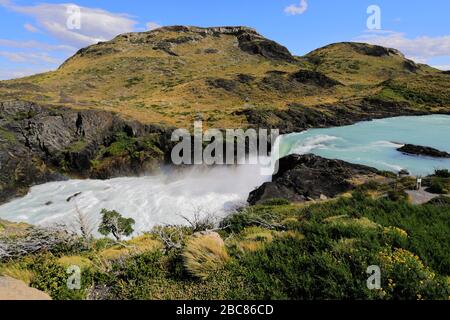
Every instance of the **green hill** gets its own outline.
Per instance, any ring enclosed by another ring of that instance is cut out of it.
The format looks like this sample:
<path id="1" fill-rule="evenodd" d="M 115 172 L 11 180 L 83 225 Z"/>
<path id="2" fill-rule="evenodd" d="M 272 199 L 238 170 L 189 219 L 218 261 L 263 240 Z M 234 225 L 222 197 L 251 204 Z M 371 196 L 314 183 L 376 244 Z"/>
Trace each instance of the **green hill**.
<path id="1" fill-rule="evenodd" d="M 222 128 L 245 126 L 249 121 L 240 111 L 250 108 L 259 109 L 284 110 L 291 104 L 312 107 L 325 112 L 328 106 L 348 101 L 360 101 L 370 96 L 385 100 L 406 102 L 414 108 L 425 112 L 443 110 L 447 111 L 450 104 L 450 76 L 425 65 L 419 65 L 407 59 L 397 50 L 359 43 L 339 43 L 320 48 L 302 57 L 293 56 L 286 48 L 246 27 L 225 27 L 207 28 L 172 26 L 147 32 L 122 34 L 110 41 L 98 44 L 82 49 L 55 71 L 20 79 L 0 82 L 0 100 L 21 99 L 42 104 L 59 105 L 80 109 L 98 109 L 111 111 L 147 123 L 161 123 L 166 125 L 189 126 L 196 114 L 201 113 L 209 125 Z"/>

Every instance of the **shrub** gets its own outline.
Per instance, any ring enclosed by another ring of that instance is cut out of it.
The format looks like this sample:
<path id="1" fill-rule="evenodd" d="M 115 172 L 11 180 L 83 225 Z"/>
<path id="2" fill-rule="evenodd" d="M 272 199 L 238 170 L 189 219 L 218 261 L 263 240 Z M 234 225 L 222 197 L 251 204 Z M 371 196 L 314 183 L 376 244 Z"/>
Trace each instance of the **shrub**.
<path id="1" fill-rule="evenodd" d="M 99 233 L 105 236 L 111 234 L 115 237 L 118 242 L 122 236 L 127 236 L 131 235 L 134 231 L 133 226 L 135 224 L 135 220 L 131 218 L 124 218 L 121 214 L 116 211 L 109 211 L 104 208 L 101 212 L 102 216 L 102 220 L 100 225 L 98 229 Z"/>
<path id="2" fill-rule="evenodd" d="M 374 180 L 371 180 L 359 186 L 358 189 L 362 191 L 367 191 L 378 190 L 380 187 L 381 186 L 380 183 Z"/>
<path id="3" fill-rule="evenodd" d="M 387 195 L 388 199 L 392 201 L 396 201 L 407 200 L 409 196 L 408 195 L 405 191 L 400 191 L 390 190 Z"/>
<path id="4" fill-rule="evenodd" d="M 403 249 L 395 249 L 394 251 L 388 250 L 384 250 L 379 254 L 380 266 L 383 273 L 383 278 L 384 282 L 380 294 L 381 298 L 388 299 L 418 300 L 425 299 L 446 299 L 450 293 L 449 287 L 444 278 L 438 276 L 427 267 L 423 263 L 419 257 L 408 251 Z"/>
<path id="5" fill-rule="evenodd" d="M 247 281 L 247 285 L 251 288 L 252 295 L 251 299 L 291 299 L 300 300 L 323 299 L 354 299 L 369 298 L 371 294 L 365 285 L 366 277 L 365 271 L 370 255 L 356 252 L 352 253 L 351 259 L 337 256 L 326 250 L 309 250 L 308 238 L 304 240 L 288 237 L 278 239 L 266 246 L 264 250 L 250 252 L 243 256 L 240 262 L 242 267 L 237 269 L 236 273 Z"/>
<path id="6" fill-rule="evenodd" d="M 272 206 L 289 205 L 290 203 L 291 202 L 286 199 L 280 198 L 275 198 L 271 199 L 268 199 L 264 201 L 260 204 L 263 204 L 261 205 Z"/>
<path id="7" fill-rule="evenodd" d="M 446 169 L 436 169 L 434 173 L 435 176 L 442 178 L 450 178 L 450 170 Z"/>
<path id="8" fill-rule="evenodd" d="M 210 232 L 206 234 L 194 235 L 187 243 L 183 251 L 184 264 L 189 273 L 194 276 L 203 279 L 209 278 L 210 274 L 219 269 L 229 260 L 229 257 L 222 239 L 219 234 Z"/>
<path id="9" fill-rule="evenodd" d="M 445 194 L 446 192 L 445 187 L 443 183 L 437 180 L 432 180 L 430 187 L 425 191 L 436 194 Z"/>
<path id="10" fill-rule="evenodd" d="M 72 290 L 68 288 L 67 283 L 70 274 L 67 273 L 67 269 L 58 263 L 54 257 L 50 255 L 42 255 L 33 260 L 27 267 L 32 270 L 34 275 L 30 286 L 48 293 L 54 300 L 76 300 L 85 299 L 88 289 L 91 285 L 93 280 L 90 270 L 88 269 L 83 270 L 81 276 L 81 289 L 77 290 Z"/>

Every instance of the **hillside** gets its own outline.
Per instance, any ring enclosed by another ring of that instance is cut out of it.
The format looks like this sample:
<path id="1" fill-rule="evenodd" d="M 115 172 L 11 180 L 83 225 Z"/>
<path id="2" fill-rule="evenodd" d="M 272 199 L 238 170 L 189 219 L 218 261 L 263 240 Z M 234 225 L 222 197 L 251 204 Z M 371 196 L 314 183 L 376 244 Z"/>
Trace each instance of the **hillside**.
<path id="1" fill-rule="evenodd" d="M 245 126 L 252 121 L 244 111 L 249 109 L 271 111 L 287 110 L 292 105 L 310 107 L 324 114 L 338 104 L 340 109 L 356 113 L 365 103 L 367 98 L 404 103 L 395 114 L 408 113 L 403 109 L 412 109 L 424 112 L 448 111 L 450 103 L 450 75 L 424 65 L 419 65 L 407 59 L 397 50 L 357 43 L 339 43 L 320 48 L 302 57 L 293 56 L 286 48 L 246 27 L 226 27 L 206 28 L 174 26 L 141 33 L 131 33 L 120 35 L 112 40 L 82 49 L 55 71 L 20 79 L 0 82 L 0 100 L 21 99 L 41 104 L 82 109 L 97 109 L 117 112 L 126 117 L 148 123 L 188 127 L 199 112 L 210 126 L 222 128 Z"/>

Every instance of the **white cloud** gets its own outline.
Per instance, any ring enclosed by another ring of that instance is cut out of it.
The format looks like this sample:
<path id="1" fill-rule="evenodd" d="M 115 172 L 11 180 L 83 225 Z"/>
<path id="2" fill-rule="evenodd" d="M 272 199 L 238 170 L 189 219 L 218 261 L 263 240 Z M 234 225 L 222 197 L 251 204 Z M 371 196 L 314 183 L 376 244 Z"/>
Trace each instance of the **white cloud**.
<path id="1" fill-rule="evenodd" d="M 446 71 L 450 70 L 450 64 L 446 65 L 434 65 L 431 67 L 437 68 L 435 69 L 439 69 L 445 71 Z"/>
<path id="2" fill-rule="evenodd" d="M 284 12 L 289 15 L 300 15 L 304 13 L 308 8 L 308 4 L 306 0 L 301 0 L 299 5 L 292 4 L 284 9 Z"/>
<path id="3" fill-rule="evenodd" d="M 5 58 L 12 62 L 18 63 L 37 64 L 43 64 L 41 63 L 50 64 L 57 64 L 61 63 L 61 59 L 55 58 L 44 52 L 40 53 L 20 52 L 0 51 L 0 56 Z"/>
<path id="4" fill-rule="evenodd" d="M 10 79 L 19 78 L 32 75 L 35 74 L 50 71 L 52 70 L 49 68 L 45 68 L 38 66 L 34 67 L 26 67 L 4 68 L 0 68 L 0 80 L 5 80 Z"/>
<path id="5" fill-rule="evenodd" d="M 147 30 L 152 30 L 157 29 L 161 27 L 162 26 L 155 22 L 149 22 L 147 23 L 146 24 Z"/>
<path id="6" fill-rule="evenodd" d="M 67 44 L 79 47 L 88 45 L 103 41 L 109 40 L 121 33 L 130 32 L 134 30 L 137 23 L 127 15 L 113 13 L 100 9 L 80 7 L 80 29 L 68 28 L 67 24 L 70 19 L 72 14 L 69 9 L 77 5 L 71 4 L 51 4 L 45 3 L 32 6 L 21 6 L 0 0 L 2 5 L 11 10 L 34 18 L 39 26 L 51 35 Z"/>
<path id="7" fill-rule="evenodd" d="M 6 39 L 0 39 L 0 47 L 18 48 L 27 49 L 31 49 L 49 51 L 65 51 L 72 52 L 77 50 L 77 48 L 72 46 L 60 44 L 53 45 L 33 40 L 23 41 L 18 41 Z"/>
<path id="8" fill-rule="evenodd" d="M 356 41 L 379 45 L 394 48 L 399 50 L 411 59 L 421 63 L 426 63 L 430 58 L 437 57 L 450 57 L 450 36 L 438 36 L 436 37 L 422 36 L 414 38 L 408 38 L 404 33 L 396 32 L 385 32 L 383 33 L 368 33 L 354 39 Z"/>
<path id="9" fill-rule="evenodd" d="M 28 31 L 34 33 L 38 32 L 40 30 L 31 24 L 27 23 L 25 25 L 24 23 L 24 28 Z"/>
<path id="10" fill-rule="evenodd" d="M 0 66 L 0 79 L 9 79 L 46 71 L 54 69 L 62 62 L 63 58 L 75 53 L 77 49 L 102 41 L 110 40 L 119 34 L 137 30 L 136 28 L 137 22 L 130 15 L 109 12 L 105 10 L 78 6 L 80 14 L 79 27 L 73 24 L 74 11 L 69 10 L 77 5 L 68 3 L 64 4 L 42 3 L 30 6 L 20 5 L 11 0 L 0 0 L 0 5 L 13 12 L 25 15 L 33 19 L 33 23 L 26 23 L 23 28 L 32 33 L 39 32 L 48 35 L 57 40 L 59 44 L 49 44 L 34 40 L 24 41 L 19 41 L 0 39 L 0 58 L 7 59 L 7 68 Z"/>

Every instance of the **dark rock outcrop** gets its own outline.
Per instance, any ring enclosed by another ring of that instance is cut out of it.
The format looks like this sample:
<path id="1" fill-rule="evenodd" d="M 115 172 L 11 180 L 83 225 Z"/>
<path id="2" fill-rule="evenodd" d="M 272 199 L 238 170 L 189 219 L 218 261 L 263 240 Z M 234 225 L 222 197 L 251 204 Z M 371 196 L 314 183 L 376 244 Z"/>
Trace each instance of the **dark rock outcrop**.
<path id="1" fill-rule="evenodd" d="M 244 51 L 251 54 L 260 55 L 266 58 L 290 62 L 294 62 L 295 58 L 291 54 L 287 48 L 279 44 L 274 41 L 266 39 L 258 34 L 252 33 L 244 32 L 238 36 L 239 48 Z"/>
<path id="2" fill-rule="evenodd" d="M 361 54 L 366 55 L 377 57 L 381 57 L 385 56 L 394 55 L 403 56 L 403 54 L 399 51 L 395 49 L 384 47 L 377 45 L 370 45 L 365 43 L 349 42 L 348 44 L 357 52 Z"/>
<path id="3" fill-rule="evenodd" d="M 257 189 L 250 193 L 248 201 L 251 204 L 257 204 L 269 199 L 282 198 L 291 201 L 299 202 L 324 198 L 331 198 L 348 191 L 354 189 L 355 185 L 350 180 L 358 176 L 373 176 L 378 174 L 378 170 L 366 166 L 348 163 L 340 160 L 335 160 L 327 159 L 310 154 L 305 155 L 290 155 L 279 160 L 278 164 L 279 170 L 273 177 L 272 182 L 265 183 Z"/>
<path id="4" fill-rule="evenodd" d="M 308 84 L 315 85 L 322 88 L 330 88 L 341 84 L 338 81 L 334 80 L 319 72 L 307 70 L 301 70 L 291 75 L 291 78 L 296 81 L 303 84 Z"/>
<path id="5" fill-rule="evenodd" d="M 450 207 L 450 196 L 443 195 L 434 198 L 427 202 L 426 204 L 445 207 Z"/>
<path id="6" fill-rule="evenodd" d="M 399 151 L 405 154 L 411 155 L 424 156 L 439 158 L 450 158 L 450 154 L 446 152 L 438 150 L 434 148 L 423 146 L 408 144 L 407 144 L 402 147 L 397 149 Z"/>
<path id="7" fill-rule="evenodd" d="M 67 174 L 85 178 L 96 177 L 108 178 L 124 174 L 140 174 L 148 169 L 147 162 L 162 161 L 165 154 L 169 154 L 171 146 L 169 130 L 159 126 L 145 125 L 132 121 L 127 121 L 109 112 L 90 110 L 76 110 L 60 107 L 47 107 L 23 101 L 8 101 L 0 103 L 0 203 L 12 197 L 24 194 L 30 186 L 51 181 L 66 179 Z M 92 165 L 93 160 L 103 160 L 101 151 L 116 142 L 118 133 L 130 139 L 130 145 L 135 137 L 152 137 L 152 149 L 145 154 L 144 150 L 149 141 L 144 141 L 141 145 L 134 147 L 132 155 L 124 154 L 119 155 L 122 165 L 119 169 L 115 164 L 114 156 L 109 157 L 105 163 L 111 163 L 111 169 L 103 165 L 101 175 L 93 170 Z"/>

